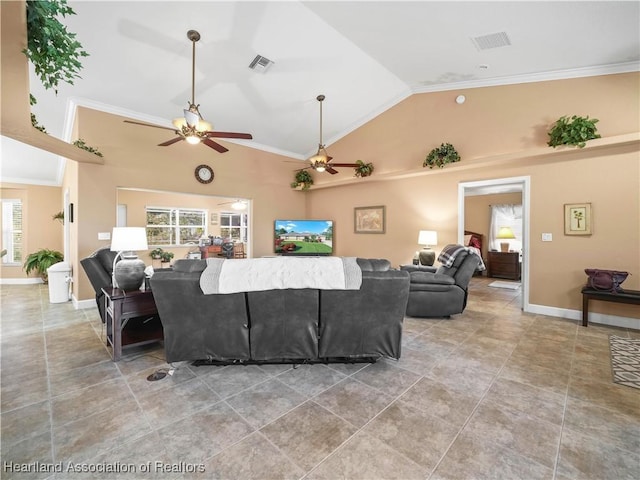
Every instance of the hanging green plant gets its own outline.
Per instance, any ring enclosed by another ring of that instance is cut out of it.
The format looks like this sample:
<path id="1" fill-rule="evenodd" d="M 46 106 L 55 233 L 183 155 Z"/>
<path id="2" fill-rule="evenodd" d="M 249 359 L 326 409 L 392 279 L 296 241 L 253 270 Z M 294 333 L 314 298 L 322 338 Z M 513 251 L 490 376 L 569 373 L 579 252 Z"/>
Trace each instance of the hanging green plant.
<path id="1" fill-rule="evenodd" d="M 78 72 L 83 68 L 79 58 L 88 56 L 87 52 L 82 49 L 82 45 L 75 39 L 76 33 L 70 33 L 57 17 L 65 17 L 76 13 L 68 6 L 66 0 L 28 0 L 26 4 L 27 36 L 27 48 L 22 51 L 29 59 L 34 66 L 35 72 L 46 89 L 53 89 L 56 93 L 60 80 L 72 85 L 75 79 L 80 77 Z"/>
<path id="2" fill-rule="evenodd" d="M 291 188 L 297 188 L 301 186 L 302 190 L 306 190 L 310 188 L 311 185 L 313 185 L 314 181 L 310 173 L 307 170 L 303 169 L 299 170 L 295 173 L 295 181 L 290 184 Z"/>
<path id="3" fill-rule="evenodd" d="M 433 168 L 435 166 L 442 168 L 449 163 L 460 162 L 460 156 L 451 143 L 442 143 L 440 146 L 435 148 L 429 152 L 423 163 L 423 167 L 429 166 L 429 168 Z"/>
<path id="4" fill-rule="evenodd" d="M 361 177 L 361 178 L 370 176 L 374 172 L 374 167 L 372 163 L 365 163 L 361 160 L 356 160 L 357 165 L 354 169 L 356 177 Z"/>
<path id="5" fill-rule="evenodd" d="M 589 116 L 583 117 L 573 115 L 572 117 L 562 116 L 554 123 L 548 133 L 549 137 L 548 145 L 555 148 L 560 145 L 572 145 L 581 148 L 585 147 L 586 141 L 602 137 L 597 132 L 597 128 L 595 124 L 600 120 L 596 119 L 589 119 Z"/>
<path id="6" fill-rule="evenodd" d="M 75 141 L 74 140 L 73 145 L 77 146 L 77 147 L 94 154 L 100 157 L 103 157 L 103 154 L 96 149 L 96 148 L 89 146 L 85 143 L 83 139 L 79 139 Z"/>

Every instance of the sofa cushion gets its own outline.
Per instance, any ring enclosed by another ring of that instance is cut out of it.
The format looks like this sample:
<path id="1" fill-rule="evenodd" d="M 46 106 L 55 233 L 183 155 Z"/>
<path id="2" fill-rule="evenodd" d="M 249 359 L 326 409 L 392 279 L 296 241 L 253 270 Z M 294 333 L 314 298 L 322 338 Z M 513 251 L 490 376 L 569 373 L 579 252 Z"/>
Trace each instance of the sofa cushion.
<path id="1" fill-rule="evenodd" d="M 371 259 L 357 258 L 356 260 L 362 271 L 388 271 L 390 268 L 390 262 L 386 259 Z"/>
<path id="2" fill-rule="evenodd" d="M 94 253 L 95 256 L 106 272 L 111 275 L 113 268 L 113 262 L 118 252 L 112 251 L 108 247 L 100 249 Z"/>
<path id="3" fill-rule="evenodd" d="M 187 273 L 200 272 L 204 271 L 207 265 L 205 258 L 200 260 L 196 259 L 177 259 L 173 265 L 173 270 L 176 272 L 183 272 Z"/>
<path id="4" fill-rule="evenodd" d="M 437 273 L 421 272 L 410 272 L 410 280 L 411 284 L 428 284 L 451 285 L 455 285 L 455 279 L 449 275 Z"/>

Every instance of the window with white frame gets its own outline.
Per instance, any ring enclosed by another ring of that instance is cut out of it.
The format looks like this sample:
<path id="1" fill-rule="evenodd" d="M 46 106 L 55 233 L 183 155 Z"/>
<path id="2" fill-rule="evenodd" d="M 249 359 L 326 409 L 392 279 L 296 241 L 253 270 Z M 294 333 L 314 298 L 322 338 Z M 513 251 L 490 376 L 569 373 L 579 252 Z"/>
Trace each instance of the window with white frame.
<path id="1" fill-rule="evenodd" d="M 491 212 L 490 239 L 489 249 L 500 250 L 500 243 L 507 241 L 509 244 L 509 250 L 519 252 L 522 250 L 523 231 L 522 204 L 505 204 L 501 205 L 491 205 Z M 503 227 L 510 227 L 516 239 L 504 240 L 497 239 L 498 231 Z"/>
<path id="2" fill-rule="evenodd" d="M 22 258 L 23 237 L 22 226 L 22 202 L 18 199 L 2 199 L 2 251 L 6 250 L 6 254 L 2 254 L 2 264 L 22 264 Z"/>
<path id="3" fill-rule="evenodd" d="M 147 223 L 146 228 L 148 245 L 157 246 L 173 246 L 198 244 L 201 237 L 206 235 L 207 215 L 207 211 L 199 209 L 156 207 L 146 207 L 146 215 Z"/>
<path id="4" fill-rule="evenodd" d="M 247 213 L 220 212 L 220 233 L 223 238 L 229 238 L 236 242 L 240 242 L 247 243 Z"/>

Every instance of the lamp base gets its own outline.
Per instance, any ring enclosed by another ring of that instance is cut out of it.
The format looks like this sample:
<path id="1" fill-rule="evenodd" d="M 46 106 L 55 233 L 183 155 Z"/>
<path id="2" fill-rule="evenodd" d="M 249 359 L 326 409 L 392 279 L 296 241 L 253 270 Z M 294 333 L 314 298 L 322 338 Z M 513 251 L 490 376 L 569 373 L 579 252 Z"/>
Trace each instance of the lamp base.
<path id="1" fill-rule="evenodd" d="M 141 286 L 145 276 L 145 263 L 136 256 L 126 256 L 116 263 L 114 270 L 115 287 L 116 287 L 124 291 L 129 291 L 138 290 Z"/>
<path id="2" fill-rule="evenodd" d="M 501 252 L 505 253 L 509 251 L 509 242 L 500 242 Z"/>
<path id="3" fill-rule="evenodd" d="M 433 266 L 433 265 L 435 261 L 435 251 L 431 249 L 426 249 L 426 248 L 418 252 L 419 263 L 422 265 L 427 266 Z"/>

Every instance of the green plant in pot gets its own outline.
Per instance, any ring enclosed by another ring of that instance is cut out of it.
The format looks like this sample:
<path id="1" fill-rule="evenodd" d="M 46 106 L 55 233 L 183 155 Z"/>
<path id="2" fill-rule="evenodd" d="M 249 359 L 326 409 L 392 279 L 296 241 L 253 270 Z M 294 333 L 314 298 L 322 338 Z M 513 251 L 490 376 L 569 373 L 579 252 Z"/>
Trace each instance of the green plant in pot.
<path id="1" fill-rule="evenodd" d="M 296 172 L 294 177 L 295 181 L 290 184 L 292 188 L 297 188 L 301 186 L 302 190 L 306 190 L 310 188 L 310 187 L 314 182 L 312 176 L 307 170 L 303 169 Z"/>
<path id="2" fill-rule="evenodd" d="M 149 254 L 152 259 L 155 260 L 161 260 L 164 252 L 162 248 L 156 248 L 152 250 L 151 250 Z"/>
<path id="3" fill-rule="evenodd" d="M 365 163 L 361 160 L 356 160 L 357 165 L 354 169 L 356 178 L 357 177 L 361 178 L 370 176 L 374 172 L 374 167 L 372 163 Z"/>
<path id="4" fill-rule="evenodd" d="M 572 145 L 581 148 L 585 147 L 586 141 L 602 137 L 597 132 L 597 128 L 595 124 L 600 120 L 596 119 L 589 119 L 589 116 L 584 117 L 573 115 L 572 117 L 562 116 L 553 124 L 548 134 L 550 138 L 547 144 L 554 148 L 561 145 Z"/>
<path id="5" fill-rule="evenodd" d="M 38 251 L 30 254 L 26 258 L 23 268 L 28 276 L 33 271 L 38 272 L 44 283 L 48 283 L 48 276 L 47 269 L 53 265 L 62 261 L 63 259 L 63 254 L 58 251 L 46 249 L 42 249 Z"/>
<path id="6" fill-rule="evenodd" d="M 65 212 L 61 211 L 52 216 L 52 217 L 53 220 L 57 220 L 64 224 L 64 213 Z"/>
<path id="7" fill-rule="evenodd" d="M 170 263 L 174 256 L 174 253 L 166 251 L 163 251 L 161 255 L 161 262 L 164 263 Z"/>
<path id="8" fill-rule="evenodd" d="M 426 157 L 423 163 L 423 167 L 433 168 L 435 166 L 442 168 L 447 164 L 461 161 L 460 160 L 460 156 L 451 143 L 443 143 L 439 146 L 431 150 Z"/>

